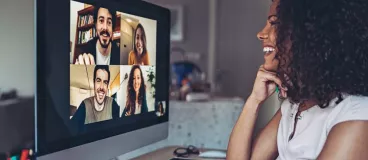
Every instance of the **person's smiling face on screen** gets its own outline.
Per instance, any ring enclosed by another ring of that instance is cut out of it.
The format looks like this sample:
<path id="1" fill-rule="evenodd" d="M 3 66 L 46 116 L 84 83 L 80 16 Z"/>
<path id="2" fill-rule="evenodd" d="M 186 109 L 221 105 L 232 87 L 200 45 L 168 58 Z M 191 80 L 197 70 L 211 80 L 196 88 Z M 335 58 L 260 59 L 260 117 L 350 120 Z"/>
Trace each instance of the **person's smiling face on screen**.
<path id="1" fill-rule="evenodd" d="M 112 19 L 112 15 L 108 9 L 104 8 L 100 8 L 98 11 L 96 26 L 97 33 L 98 35 L 98 39 L 101 46 L 101 47 L 106 48 L 108 47 L 112 40 L 112 34 L 113 36 L 112 29 L 113 31 Z"/>
<path id="2" fill-rule="evenodd" d="M 139 91 L 141 86 L 141 73 L 139 69 L 137 67 L 134 71 L 134 81 L 133 79 L 134 83 L 133 81 L 134 85 L 134 89 L 137 95 L 138 93 L 139 95 Z"/>
<path id="3" fill-rule="evenodd" d="M 94 82 L 95 96 L 97 98 L 95 98 L 98 104 L 101 105 L 103 104 L 105 97 L 107 94 L 108 87 L 109 81 L 109 75 L 107 71 L 106 70 L 98 69 L 96 72 L 96 77 Z"/>
<path id="4" fill-rule="evenodd" d="M 140 28 L 137 29 L 136 38 L 135 36 L 136 40 L 136 47 L 139 54 L 142 54 L 143 52 L 143 44 L 142 33 L 142 29 Z"/>

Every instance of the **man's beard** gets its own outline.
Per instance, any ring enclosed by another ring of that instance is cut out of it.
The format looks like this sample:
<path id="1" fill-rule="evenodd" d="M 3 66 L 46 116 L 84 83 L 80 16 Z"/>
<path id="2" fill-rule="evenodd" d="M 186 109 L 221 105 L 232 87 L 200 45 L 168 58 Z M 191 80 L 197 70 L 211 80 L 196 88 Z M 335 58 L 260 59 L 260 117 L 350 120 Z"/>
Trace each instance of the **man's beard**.
<path id="1" fill-rule="evenodd" d="M 109 48 L 108 47 L 112 40 L 111 39 L 113 38 L 108 39 L 108 42 L 106 43 L 105 44 L 103 40 L 101 40 L 100 36 L 99 37 L 98 39 L 101 46 L 101 47 L 105 48 Z M 101 31 L 99 35 L 104 35 L 102 34 L 106 34 L 109 38 L 110 36 L 110 34 L 106 31 Z"/>

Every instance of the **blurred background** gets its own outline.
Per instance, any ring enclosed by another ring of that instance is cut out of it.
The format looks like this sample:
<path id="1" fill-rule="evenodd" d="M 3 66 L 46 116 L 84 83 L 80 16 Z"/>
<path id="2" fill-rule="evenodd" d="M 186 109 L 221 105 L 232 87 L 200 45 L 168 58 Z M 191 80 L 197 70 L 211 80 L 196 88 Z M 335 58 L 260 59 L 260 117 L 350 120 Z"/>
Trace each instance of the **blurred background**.
<path id="1" fill-rule="evenodd" d="M 176 144 L 181 145 L 195 144 L 200 147 L 205 147 L 226 149 L 228 137 L 247 97 L 252 89 L 257 70 L 263 62 L 262 46 L 256 35 L 266 23 L 270 0 L 192 0 L 145 0 L 148 2 L 171 9 L 172 14 L 171 43 L 171 65 L 172 69 L 171 80 L 171 87 L 170 116 L 182 116 L 183 120 L 171 121 L 168 140 L 160 145 Z M 1 75 L 0 86 L 0 153 L 8 151 L 22 144 L 32 140 L 33 134 L 31 130 L 33 123 L 33 115 L 19 115 L 21 111 L 29 110 L 32 114 L 36 75 L 35 64 L 35 37 L 34 0 L 1 0 L 0 5 L 0 35 L 2 35 L 0 43 L 0 71 Z M 185 118 L 185 113 L 190 113 L 190 109 L 207 105 L 209 114 L 203 115 L 198 113 L 198 118 L 214 119 L 220 123 L 210 130 L 221 132 L 214 139 L 220 139 L 213 142 L 197 138 L 209 133 L 197 129 L 204 126 L 180 127 L 180 131 L 176 130 L 178 124 L 191 123 L 189 118 Z M 261 109 L 256 126 L 256 133 L 261 129 L 278 109 L 279 103 L 277 96 L 272 96 Z M 192 134 L 181 139 L 175 139 L 175 135 L 183 132 Z M 140 154 L 144 152 L 135 151 L 131 156 Z M 145 149 L 152 151 L 154 147 L 150 146 Z M 8 110 L 10 105 L 15 110 Z M 17 118 L 19 122 L 10 120 Z M 19 117 L 13 116 L 18 113 Z M 124 155 L 120 159 L 125 159 Z"/>

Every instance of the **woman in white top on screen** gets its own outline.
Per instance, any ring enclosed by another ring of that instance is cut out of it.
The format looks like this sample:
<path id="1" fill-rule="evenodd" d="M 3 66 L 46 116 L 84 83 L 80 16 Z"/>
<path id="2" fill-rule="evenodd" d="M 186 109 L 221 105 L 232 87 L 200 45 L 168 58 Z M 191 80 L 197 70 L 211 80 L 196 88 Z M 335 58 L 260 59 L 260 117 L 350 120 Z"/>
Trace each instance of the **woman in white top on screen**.
<path id="1" fill-rule="evenodd" d="M 257 35 L 263 44 L 265 63 L 259 68 L 252 92 L 248 98 L 237 122 L 233 129 L 229 142 L 227 158 L 232 160 L 249 159 L 261 160 L 276 159 L 294 160 L 299 159 L 357 160 L 368 159 L 368 56 L 368 21 L 367 16 L 368 1 L 355 0 L 274 0 L 271 5 L 266 25 Z M 252 140 L 253 129 L 258 115 L 258 110 L 261 105 L 269 96 L 275 92 L 277 86 L 280 90 L 279 95 L 284 100 L 281 107 L 255 140 Z"/>

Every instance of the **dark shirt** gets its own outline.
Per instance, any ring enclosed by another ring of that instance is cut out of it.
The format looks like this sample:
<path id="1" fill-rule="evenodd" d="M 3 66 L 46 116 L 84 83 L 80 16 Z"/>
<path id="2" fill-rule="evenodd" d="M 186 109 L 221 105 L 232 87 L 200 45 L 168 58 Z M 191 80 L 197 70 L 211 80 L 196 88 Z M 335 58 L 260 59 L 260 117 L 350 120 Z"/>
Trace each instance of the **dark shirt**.
<path id="1" fill-rule="evenodd" d="M 95 38 L 87 42 L 86 46 L 82 47 L 82 54 L 85 53 L 89 53 L 93 56 L 96 63 L 97 63 L 96 55 L 97 53 L 96 48 L 97 50 L 96 46 L 98 39 L 98 37 L 95 37 Z M 111 42 L 112 47 L 111 48 L 110 65 L 120 65 L 120 49 L 116 42 L 112 41 Z"/>
<path id="2" fill-rule="evenodd" d="M 144 113 L 148 112 L 148 108 L 147 103 L 145 96 L 144 95 L 144 99 L 142 104 L 141 105 L 142 109 L 141 107 L 141 114 Z M 125 115 L 127 112 L 127 108 L 129 108 L 129 106 L 126 106 L 124 109 L 123 113 L 122 113 L 121 117 L 125 117 Z M 134 114 L 133 112 L 132 114 Z"/>

